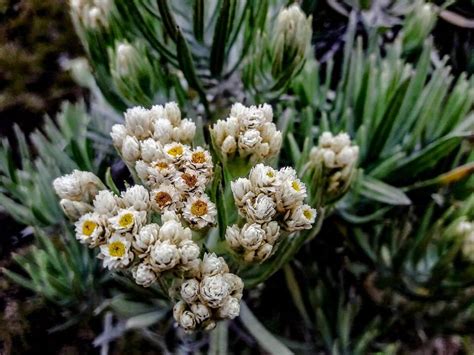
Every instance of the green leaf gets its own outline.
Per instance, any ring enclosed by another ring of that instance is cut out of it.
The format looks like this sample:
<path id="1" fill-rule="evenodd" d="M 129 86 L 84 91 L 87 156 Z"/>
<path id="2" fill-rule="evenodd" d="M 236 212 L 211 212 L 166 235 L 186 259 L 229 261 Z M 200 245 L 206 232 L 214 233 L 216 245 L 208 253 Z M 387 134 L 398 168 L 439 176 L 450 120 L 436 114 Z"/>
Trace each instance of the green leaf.
<path id="1" fill-rule="evenodd" d="M 203 42 L 204 24 L 204 1 L 202 0 L 194 0 L 193 9 L 193 24 L 194 34 L 196 38 L 199 42 Z"/>
<path id="2" fill-rule="evenodd" d="M 285 345 L 266 329 L 254 315 L 243 300 L 241 303 L 240 319 L 243 324 L 252 335 L 257 341 L 262 348 L 266 351 L 272 354 L 284 355 L 288 355 L 293 354 Z"/>
<path id="3" fill-rule="evenodd" d="M 176 41 L 177 35 L 177 28 L 176 23 L 170 10 L 167 0 L 157 0 L 158 9 L 159 9 L 163 23 L 165 29 L 168 34 L 172 40 Z"/>
<path id="4" fill-rule="evenodd" d="M 411 201 L 402 190 L 387 184 L 381 181 L 363 174 L 361 184 L 360 194 L 368 199 L 391 205 L 410 205 Z"/>
<path id="5" fill-rule="evenodd" d="M 112 168 L 108 167 L 106 172 L 105 179 L 106 184 L 109 189 L 113 191 L 112 192 L 118 196 L 120 195 L 120 192 L 113 179 L 111 175 L 111 169 Z"/>
<path id="6" fill-rule="evenodd" d="M 230 19 L 230 13 L 231 3 L 234 0 L 223 0 L 222 3 L 219 14 L 214 31 L 214 36 L 211 50 L 210 59 L 210 66 L 211 74 L 218 77 L 221 73 L 223 68 L 225 57 L 226 40 L 227 36 L 229 19 Z"/>

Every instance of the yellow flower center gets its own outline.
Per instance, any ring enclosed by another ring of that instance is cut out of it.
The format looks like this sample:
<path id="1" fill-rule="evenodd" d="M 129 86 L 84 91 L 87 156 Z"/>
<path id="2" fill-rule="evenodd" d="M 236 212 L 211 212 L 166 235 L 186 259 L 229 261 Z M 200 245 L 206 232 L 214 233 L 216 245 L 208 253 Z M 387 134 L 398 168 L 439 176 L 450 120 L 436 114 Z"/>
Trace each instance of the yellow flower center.
<path id="1" fill-rule="evenodd" d="M 157 170 L 162 170 L 168 168 L 168 164 L 165 162 L 159 162 L 155 164 L 155 168 L 159 169 Z"/>
<path id="2" fill-rule="evenodd" d="M 293 181 L 291 185 L 294 190 L 298 192 L 301 190 L 300 184 L 296 181 Z"/>
<path id="3" fill-rule="evenodd" d="M 193 153 L 191 158 L 192 162 L 197 164 L 201 164 L 205 163 L 206 160 L 204 152 L 200 151 Z"/>
<path id="4" fill-rule="evenodd" d="M 155 197 L 155 201 L 160 208 L 162 208 L 171 203 L 172 201 L 171 195 L 166 192 L 162 191 L 161 191 L 157 193 Z"/>
<path id="5" fill-rule="evenodd" d="M 134 217 L 132 213 L 124 213 L 119 219 L 118 223 L 120 227 L 127 227 L 131 225 L 134 221 Z"/>
<path id="6" fill-rule="evenodd" d="M 82 233 L 87 236 L 91 236 L 92 234 L 95 230 L 98 224 L 92 221 L 88 220 L 84 222 L 82 228 Z"/>
<path id="7" fill-rule="evenodd" d="M 202 217 L 203 216 L 207 213 L 208 209 L 207 203 L 206 202 L 201 200 L 198 200 L 192 204 L 191 209 L 191 213 L 196 216 L 198 217 Z"/>
<path id="8" fill-rule="evenodd" d="M 273 178 L 275 175 L 273 172 L 274 171 L 269 171 L 266 173 L 267 177 Z"/>
<path id="9" fill-rule="evenodd" d="M 310 219 L 312 218 L 313 214 L 311 210 L 309 209 L 307 209 L 303 211 L 303 214 L 305 218 L 309 220 Z"/>
<path id="10" fill-rule="evenodd" d="M 183 153 L 183 147 L 180 145 L 175 145 L 175 146 L 171 148 L 166 152 L 170 155 L 174 157 L 177 157 L 182 155 Z"/>
<path id="11" fill-rule="evenodd" d="M 120 257 L 124 256 L 125 252 L 125 244 L 119 241 L 116 241 L 109 244 L 109 252 L 110 256 L 115 257 Z"/>

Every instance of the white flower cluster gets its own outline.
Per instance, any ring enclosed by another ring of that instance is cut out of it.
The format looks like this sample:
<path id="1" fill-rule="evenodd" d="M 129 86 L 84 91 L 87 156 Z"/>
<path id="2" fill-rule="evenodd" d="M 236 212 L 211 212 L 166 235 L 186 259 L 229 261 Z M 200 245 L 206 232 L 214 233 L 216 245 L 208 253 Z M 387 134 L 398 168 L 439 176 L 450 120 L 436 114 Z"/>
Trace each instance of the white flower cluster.
<path id="1" fill-rule="evenodd" d="M 468 260 L 474 262 L 474 222 L 467 221 L 463 220 L 457 225 L 456 232 L 463 240 L 462 246 L 461 250 L 464 257 Z"/>
<path id="2" fill-rule="evenodd" d="M 339 191 L 345 187 L 350 180 L 358 159 L 359 149 L 357 145 L 352 145 L 350 137 L 345 132 L 334 136 L 329 132 L 324 132 L 319 138 L 318 146 L 311 149 L 310 156 L 310 165 L 317 167 L 323 165 L 324 169 L 328 172 L 327 192 L 332 193 Z"/>
<path id="3" fill-rule="evenodd" d="M 60 205 L 65 213 L 71 220 L 76 220 L 86 213 L 92 211 L 93 208 L 91 204 L 93 200 L 99 191 L 106 188 L 97 176 L 90 172 L 74 170 L 72 173 L 55 179 L 53 182 L 53 186 L 57 194 L 61 198 Z"/>
<path id="4" fill-rule="evenodd" d="M 227 265 L 222 257 L 218 257 L 214 254 L 205 254 L 203 259 L 200 264 L 199 273 L 192 278 L 185 279 L 182 283 L 180 289 L 180 300 L 174 305 L 173 314 L 176 321 L 181 327 L 187 331 L 192 331 L 198 329 L 210 330 L 214 328 L 217 320 L 226 319 L 232 319 L 238 316 L 240 312 L 240 301 L 242 297 L 243 287 L 243 282 L 237 275 L 230 273 Z"/>
<path id="5" fill-rule="evenodd" d="M 70 0 L 70 4 L 72 12 L 77 16 L 86 28 L 96 29 L 101 26 L 106 27 L 108 26 L 107 18 L 111 10 L 113 4 L 113 0 Z"/>
<path id="6" fill-rule="evenodd" d="M 235 251 L 242 254 L 244 259 L 248 262 L 256 261 L 261 262 L 265 260 L 272 254 L 280 236 L 280 228 L 290 233 L 305 229 L 310 229 L 316 218 L 316 211 L 304 202 L 307 195 L 305 186 L 297 177 L 295 170 L 289 167 L 283 168 L 278 171 L 262 164 L 258 164 L 250 171 L 249 178 L 240 178 L 233 182 L 231 186 L 235 202 L 239 212 L 246 222 L 241 229 L 236 225 L 228 227 L 226 233 L 226 239 L 230 247 Z"/>
<path id="7" fill-rule="evenodd" d="M 156 212 L 163 213 L 167 211 L 175 212 L 185 219 L 193 228 L 200 229 L 213 225 L 217 212 L 215 206 L 204 192 L 212 179 L 213 167 L 212 159 L 208 151 L 200 147 L 193 149 L 184 143 L 192 142 L 196 129 L 195 124 L 188 119 L 181 120 L 181 112 L 175 103 L 169 103 L 164 106 L 154 106 L 149 111 L 139 107 L 128 110 L 125 115 L 125 125 L 114 125 L 111 134 L 115 145 L 128 165 L 133 167 L 145 186 L 151 190 L 151 206 Z"/>
<path id="8" fill-rule="evenodd" d="M 211 129 L 211 133 L 216 150 L 220 152 L 222 156 L 225 160 L 238 156 L 244 158 L 249 158 L 251 163 L 256 163 L 275 156 L 279 153 L 282 142 L 282 136 L 272 121 L 273 117 L 273 112 L 271 106 L 266 104 L 259 106 L 246 107 L 239 103 L 235 103 L 232 107 L 229 117 L 225 120 L 219 120 Z"/>
<path id="9" fill-rule="evenodd" d="M 103 190 L 97 193 L 93 200 L 93 209 L 89 212 L 83 214 L 75 224 L 76 237 L 82 244 L 100 248 L 99 258 L 103 260 L 103 265 L 110 269 L 132 268 L 132 272 L 137 284 L 148 286 L 156 280 L 160 273 L 171 270 L 175 271 L 190 272 L 199 266 L 200 247 L 192 239 L 192 231 L 188 228 L 184 228 L 175 214 L 171 212 L 165 213 L 162 217 L 162 226 L 149 222 L 151 218 L 151 209 L 150 194 L 146 188 L 140 185 L 136 185 L 127 189 L 120 197 L 107 190 Z M 55 188 L 58 195 L 64 194 L 64 184 L 55 182 Z"/>

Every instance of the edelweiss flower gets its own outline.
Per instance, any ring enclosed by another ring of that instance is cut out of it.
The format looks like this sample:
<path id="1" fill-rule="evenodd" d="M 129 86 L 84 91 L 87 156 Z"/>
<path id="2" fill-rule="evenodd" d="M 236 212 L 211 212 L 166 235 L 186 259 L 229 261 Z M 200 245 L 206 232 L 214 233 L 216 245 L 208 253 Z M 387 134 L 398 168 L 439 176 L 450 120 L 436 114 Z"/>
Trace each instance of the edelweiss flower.
<path id="1" fill-rule="evenodd" d="M 307 205 L 300 205 L 293 210 L 285 222 L 285 226 L 288 231 L 293 232 L 299 230 L 306 229 L 310 229 L 315 220 L 317 215 L 316 210 Z"/>
<path id="2" fill-rule="evenodd" d="M 142 185 L 134 185 L 133 187 L 129 187 L 126 191 L 122 193 L 122 198 L 124 205 L 128 208 L 132 208 L 138 211 L 147 211 L 149 207 L 150 202 L 150 198 L 149 193 Z"/>
<path id="3" fill-rule="evenodd" d="M 307 195 L 305 186 L 299 179 L 295 178 L 291 178 L 284 181 L 279 187 L 276 194 L 278 209 L 282 211 L 289 209 L 303 202 Z"/>
<path id="4" fill-rule="evenodd" d="M 205 254 L 202 261 L 201 266 L 201 270 L 202 274 L 211 276 L 215 275 L 229 272 L 229 269 L 225 261 L 222 257 L 217 257 L 217 255 L 213 253 L 209 254 Z"/>
<path id="5" fill-rule="evenodd" d="M 124 115 L 125 117 L 125 126 L 129 135 L 137 138 L 138 139 L 144 139 L 148 138 L 152 136 L 154 131 L 153 123 L 154 123 L 151 115 L 149 111 L 142 107 L 134 107 L 127 110 Z"/>
<path id="6" fill-rule="evenodd" d="M 184 155 L 186 151 L 187 148 L 183 144 L 174 142 L 175 143 L 170 143 L 165 145 L 163 149 L 165 156 L 172 161 L 175 162 L 179 161 Z"/>
<path id="7" fill-rule="evenodd" d="M 105 215 L 109 217 L 115 215 L 119 209 L 124 207 L 122 201 L 119 197 L 114 195 L 111 191 L 107 190 L 102 190 L 96 195 L 93 203 L 94 207 L 94 211 L 98 214 Z"/>
<path id="8" fill-rule="evenodd" d="M 151 205 L 154 210 L 161 213 L 164 211 L 175 211 L 181 207 L 180 199 L 180 195 L 178 191 L 172 185 L 164 184 L 159 187 L 151 191 Z"/>
<path id="9" fill-rule="evenodd" d="M 255 198 L 251 199 L 247 199 L 246 203 L 241 210 L 243 216 L 254 222 L 261 223 L 270 222 L 276 213 L 276 204 L 272 198 L 264 194 L 260 194 Z"/>
<path id="10" fill-rule="evenodd" d="M 152 247 L 150 251 L 150 263 L 153 268 L 156 272 L 160 272 L 168 270 L 173 268 L 179 263 L 180 259 L 180 255 L 177 246 L 173 244 L 170 241 L 167 240 L 163 241 L 157 241 Z"/>
<path id="11" fill-rule="evenodd" d="M 140 158 L 140 144 L 136 137 L 134 137 L 127 135 L 124 139 L 123 144 L 121 150 L 122 158 L 128 163 L 133 163 Z"/>
<path id="12" fill-rule="evenodd" d="M 83 215 L 89 212 L 92 212 L 93 209 L 91 205 L 87 203 L 78 201 L 73 201 L 66 199 L 62 199 L 60 202 L 60 206 L 66 216 L 72 220 L 77 220 Z"/>
<path id="13" fill-rule="evenodd" d="M 212 158 L 208 151 L 203 149 L 202 147 L 198 147 L 193 150 L 187 150 L 185 156 L 185 165 L 190 169 L 201 172 L 207 176 L 212 175 L 212 171 L 213 165 Z"/>
<path id="14" fill-rule="evenodd" d="M 249 179 L 243 178 L 239 178 L 235 181 L 231 182 L 231 188 L 236 205 L 240 208 L 244 206 L 249 199 L 254 198 L 255 194 L 252 190 L 252 185 Z"/>
<path id="15" fill-rule="evenodd" d="M 252 223 L 254 224 L 245 224 L 240 234 L 240 239 L 239 241 L 241 246 L 243 246 L 247 250 L 255 250 L 259 248 L 265 240 L 266 233 L 260 224 Z"/>
<path id="16" fill-rule="evenodd" d="M 161 149 L 161 147 L 159 143 L 158 143 L 154 140 L 150 138 L 140 142 L 141 159 L 144 161 L 149 163 L 156 160 L 160 157 Z"/>
<path id="17" fill-rule="evenodd" d="M 272 187 L 277 181 L 277 172 L 272 168 L 268 166 L 262 164 L 258 164 L 252 168 L 249 174 L 249 179 L 251 184 L 256 187 L 260 188 L 265 188 L 264 191 L 269 191 L 268 187 Z M 274 190 L 275 189 L 269 189 Z"/>
<path id="18" fill-rule="evenodd" d="M 224 301 L 221 307 L 218 311 L 219 316 L 222 318 L 234 319 L 235 318 L 240 314 L 240 300 L 236 298 L 228 296 Z"/>
<path id="19" fill-rule="evenodd" d="M 156 281 L 157 277 L 156 273 L 152 270 L 152 267 L 148 264 L 144 262 L 142 262 L 132 269 L 132 275 L 136 283 L 144 287 L 148 287 L 153 283 Z"/>
<path id="20" fill-rule="evenodd" d="M 123 268 L 128 266 L 133 260 L 134 256 L 133 252 L 130 250 L 131 244 L 131 234 L 123 235 L 115 232 L 107 242 L 107 244 L 100 246 L 100 254 L 97 256 L 103 260 L 103 265 L 109 269 Z"/>
<path id="21" fill-rule="evenodd" d="M 135 234 L 146 222 L 147 213 L 144 211 L 138 211 L 131 209 L 120 209 L 117 215 L 108 219 L 110 225 L 113 229 L 117 231 L 124 232 L 130 231 Z"/>
<path id="22" fill-rule="evenodd" d="M 230 289 L 229 285 L 221 274 L 210 276 L 204 276 L 200 284 L 200 292 L 199 296 L 202 302 L 212 308 L 219 308 L 223 304 L 225 299 L 230 293 Z"/>
<path id="23" fill-rule="evenodd" d="M 206 176 L 195 171 L 190 169 L 186 169 L 186 170 L 182 172 L 176 173 L 175 177 L 173 181 L 175 188 L 179 191 L 183 193 L 189 193 L 193 191 L 204 191 L 205 188 L 208 181 Z"/>
<path id="24" fill-rule="evenodd" d="M 107 230 L 103 220 L 98 214 L 94 213 L 88 213 L 84 215 L 75 223 L 76 239 L 80 241 L 80 243 L 88 245 L 91 247 L 96 247 L 104 242 L 107 234 Z"/>
<path id="25" fill-rule="evenodd" d="M 132 242 L 132 245 L 135 251 L 139 254 L 138 257 L 142 258 L 148 255 L 149 250 L 158 238 L 158 235 L 160 228 L 158 224 L 153 223 L 143 226 L 140 230 L 138 234 L 134 234 L 134 238 Z"/>
<path id="26" fill-rule="evenodd" d="M 213 225 L 215 222 L 215 218 L 217 214 L 217 211 L 215 206 L 204 193 L 200 195 L 193 195 L 186 201 L 185 206 L 183 210 L 183 215 L 184 219 L 197 229 L 201 229 L 205 227 Z"/>
<path id="27" fill-rule="evenodd" d="M 71 173 L 57 178 L 53 181 L 53 186 L 56 193 L 61 199 L 65 199 L 73 201 L 79 201 L 91 203 L 98 191 L 105 188 L 104 186 L 98 177 L 93 174 L 94 173 L 83 171 L 75 170 Z"/>
<path id="28" fill-rule="evenodd" d="M 180 294 L 183 300 L 188 303 L 192 303 L 196 301 L 198 299 L 199 291 L 199 286 L 200 288 L 199 282 L 195 279 L 188 279 L 183 282 L 181 286 Z"/>
<path id="29" fill-rule="evenodd" d="M 112 126 L 111 132 L 110 134 L 114 145 L 120 152 L 122 149 L 123 143 L 127 135 L 127 131 L 124 125 L 120 124 L 116 124 Z"/>

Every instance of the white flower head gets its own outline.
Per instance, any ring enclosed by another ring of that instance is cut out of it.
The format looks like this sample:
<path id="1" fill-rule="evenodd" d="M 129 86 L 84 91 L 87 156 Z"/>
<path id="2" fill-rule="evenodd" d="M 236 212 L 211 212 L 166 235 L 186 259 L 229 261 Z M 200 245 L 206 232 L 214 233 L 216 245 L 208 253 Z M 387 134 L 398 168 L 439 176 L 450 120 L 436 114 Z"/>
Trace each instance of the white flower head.
<path id="1" fill-rule="evenodd" d="M 80 241 L 80 243 L 85 244 L 91 247 L 96 247 L 99 245 L 104 243 L 108 232 L 103 219 L 101 216 L 95 213 L 87 213 L 80 218 L 75 224 L 76 239 Z"/>
<path id="2" fill-rule="evenodd" d="M 185 157 L 185 164 L 187 168 L 197 171 L 201 172 L 209 177 L 212 175 L 213 164 L 211 155 L 208 151 L 201 147 L 198 147 L 194 149 L 187 151 Z"/>
<path id="3" fill-rule="evenodd" d="M 147 216 L 147 212 L 143 211 L 137 211 L 133 209 L 120 209 L 115 216 L 109 218 L 108 220 L 111 227 L 116 231 L 137 233 L 140 228 L 146 223 Z"/>
<path id="4" fill-rule="evenodd" d="M 132 269 L 132 275 L 136 283 L 144 287 L 148 287 L 152 284 L 157 280 L 157 276 L 150 265 L 144 262 L 142 262 Z"/>
<path id="5" fill-rule="evenodd" d="M 222 257 L 218 257 L 215 253 L 206 253 L 203 258 L 201 265 L 201 271 L 203 275 L 213 276 L 218 274 L 227 273 L 229 270 L 227 265 L 225 261 Z"/>
<path id="6" fill-rule="evenodd" d="M 236 298 L 229 296 L 224 301 L 222 305 L 218 310 L 218 315 L 220 318 L 227 319 L 233 319 L 237 317 L 240 313 L 240 300 Z"/>
<path id="7" fill-rule="evenodd" d="M 272 221 L 263 225 L 262 226 L 265 232 L 265 239 L 266 243 L 273 245 L 276 243 L 280 235 L 280 227 L 277 221 Z"/>
<path id="8" fill-rule="evenodd" d="M 180 293 L 181 297 L 184 301 L 188 303 L 192 303 L 198 300 L 200 284 L 198 280 L 194 279 L 188 279 L 183 282 L 181 286 Z"/>
<path id="9" fill-rule="evenodd" d="M 255 223 L 251 224 L 247 223 L 243 227 L 240 234 L 240 243 L 242 247 L 246 250 L 256 250 L 264 243 L 266 235 L 265 231 L 260 224 Z"/>
<path id="10" fill-rule="evenodd" d="M 122 149 L 123 143 L 125 138 L 127 135 L 127 131 L 124 125 L 120 124 L 116 124 L 112 126 L 111 132 L 110 134 L 114 145 L 120 152 Z"/>
<path id="11" fill-rule="evenodd" d="M 252 184 L 249 179 L 245 178 L 239 178 L 231 183 L 231 189 L 233 193 L 234 200 L 236 204 L 239 208 L 243 207 L 247 202 L 247 201 L 255 196 L 255 194 L 252 190 Z"/>
<path id="12" fill-rule="evenodd" d="M 258 187 L 262 191 L 274 191 L 274 185 L 277 181 L 277 173 L 272 167 L 266 166 L 263 164 L 258 164 L 252 168 L 249 174 L 249 179 L 251 183 L 254 187 Z"/>
<path id="13" fill-rule="evenodd" d="M 173 185 L 166 184 L 162 184 L 157 188 L 151 191 L 151 205 L 154 210 L 161 213 L 165 211 L 176 211 L 180 209 L 182 204 L 180 201 L 180 194 Z"/>
<path id="14" fill-rule="evenodd" d="M 238 145 L 241 155 L 245 156 L 254 152 L 258 151 L 259 144 L 263 141 L 259 131 L 255 129 L 249 129 L 239 136 Z"/>
<path id="15" fill-rule="evenodd" d="M 145 140 L 140 142 L 141 159 L 146 162 L 151 162 L 158 159 L 160 156 L 161 152 L 161 148 L 160 144 L 153 139 L 149 138 Z"/>
<path id="16" fill-rule="evenodd" d="M 175 104 L 177 103 L 172 101 L 167 103 L 164 108 L 164 111 L 167 119 L 171 122 L 173 126 L 177 126 L 180 124 L 181 120 L 181 112 L 177 104 Z"/>
<path id="17" fill-rule="evenodd" d="M 235 153 L 237 149 L 237 142 L 234 136 L 227 136 L 222 143 L 221 147 L 221 151 L 226 155 L 231 155 Z"/>
<path id="18" fill-rule="evenodd" d="M 184 169 L 186 170 L 176 173 L 174 178 L 173 183 L 176 189 L 182 193 L 199 192 L 197 191 L 204 192 L 208 180 L 205 174 L 201 174 L 197 171 L 190 169 Z"/>
<path id="19" fill-rule="evenodd" d="M 122 192 L 122 200 L 126 208 L 132 208 L 138 211 L 147 211 L 149 207 L 150 201 L 150 197 L 149 193 L 147 189 L 141 185 L 134 185 L 134 186 L 127 188 L 125 192 Z"/>
<path id="20" fill-rule="evenodd" d="M 303 204 L 294 208 L 291 212 L 287 218 L 285 222 L 285 228 L 290 232 L 292 232 L 304 229 L 310 229 L 315 220 L 317 216 L 316 210 L 305 204 Z"/>
<path id="21" fill-rule="evenodd" d="M 142 107 L 135 107 L 127 110 L 124 115 L 125 117 L 125 126 L 129 135 L 141 140 L 151 137 L 153 134 L 154 129 L 152 116 L 149 111 Z"/>
<path id="22" fill-rule="evenodd" d="M 190 306 L 192 312 L 193 312 L 198 323 L 202 323 L 211 317 L 211 312 L 209 308 L 203 304 L 199 302 L 193 302 Z"/>
<path id="23" fill-rule="evenodd" d="M 306 186 L 297 178 L 291 178 L 284 181 L 279 187 L 276 194 L 278 209 L 282 211 L 290 209 L 302 203 L 307 195 L 306 190 Z"/>
<path id="24" fill-rule="evenodd" d="M 180 256 L 179 251 L 176 245 L 167 240 L 163 241 L 157 241 L 152 247 L 150 251 L 150 263 L 156 272 L 160 272 L 165 271 L 171 269 L 177 265 L 180 260 Z"/>
<path id="25" fill-rule="evenodd" d="M 176 141 L 184 143 L 191 143 L 194 138 L 196 131 L 196 126 L 194 122 L 189 119 L 185 119 L 180 122 L 179 126 L 173 128 L 172 137 L 174 141 Z"/>
<path id="26" fill-rule="evenodd" d="M 167 158 L 174 162 L 179 162 L 182 158 L 186 152 L 187 149 L 189 149 L 188 147 L 180 143 L 174 142 L 175 143 L 170 143 L 165 145 L 163 148 L 164 153 Z"/>
<path id="27" fill-rule="evenodd" d="M 200 249 L 198 245 L 193 241 L 189 239 L 190 240 L 184 240 L 177 246 L 179 246 L 179 250 L 181 257 L 181 262 L 186 266 L 187 266 L 191 263 L 192 263 L 198 259 L 200 254 Z"/>
<path id="28" fill-rule="evenodd" d="M 216 220 L 217 211 L 215 205 L 209 200 L 208 195 L 202 194 L 200 195 L 191 195 L 189 199 L 186 202 L 183 211 L 183 216 L 186 221 L 193 227 L 197 229 L 202 229 L 206 227 L 214 225 Z"/>
<path id="29" fill-rule="evenodd" d="M 153 224 L 148 224 L 144 226 L 140 229 L 139 233 L 134 234 L 134 238 L 132 244 L 133 249 L 138 253 L 140 258 L 146 257 L 151 247 L 156 241 L 158 239 L 158 235 L 160 228 L 158 224 L 152 223 Z"/>
<path id="30" fill-rule="evenodd" d="M 160 118 L 155 121 L 154 126 L 154 139 L 162 144 L 166 144 L 170 142 L 171 142 L 172 138 L 173 131 L 173 127 L 170 121 L 164 118 Z"/>
<path id="31" fill-rule="evenodd" d="M 122 268 L 128 267 L 134 258 L 134 254 L 131 250 L 131 241 L 130 243 L 131 235 L 129 234 L 124 235 L 115 232 L 105 245 L 100 245 L 100 253 L 98 257 L 103 260 L 103 265 L 109 269 L 113 269 Z"/>
<path id="32" fill-rule="evenodd" d="M 91 205 L 87 203 L 79 201 L 74 201 L 67 199 L 62 199 L 60 202 L 60 206 L 66 216 L 70 219 L 74 221 L 79 219 L 80 217 L 89 212 L 92 212 L 93 209 Z"/>
<path id="33" fill-rule="evenodd" d="M 230 288 L 228 283 L 224 277 L 220 274 L 210 276 L 204 276 L 200 284 L 200 292 L 199 297 L 202 303 L 212 308 L 217 308 L 221 307 L 227 297 L 230 293 Z"/>
<path id="34" fill-rule="evenodd" d="M 185 228 L 178 220 L 172 219 L 167 219 L 160 228 L 159 239 L 163 241 L 168 240 L 174 244 L 178 245 L 182 241 L 191 240 L 192 236 L 192 232 L 189 228 Z M 170 215 L 166 215 L 167 218 Z"/>
<path id="35" fill-rule="evenodd" d="M 91 203 L 98 191 L 104 189 L 104 185 L 97 176 L 90 172 L 75 170 L 71 173 L 57 178 L 53 181 L 53 187 L 57 195 L 62 199 L 67 199 L 73 201 L 79 201 Z"/>
<path id="36" fill-rule="evenodd" d="M 238 226 L 237 225 L 227 226 L 225 237 L 227 242 L 231 249 L 236 250 L 237 250 L 241 247 L 240 238 L 241 240 L 240 234 L 240 230 Z"/>
<path id="37" fill-rule="evenodd" d="M 109 217 L 114 215 L 117 213 L 118 209 L 123 208 L 123 204 L 121 199 L 108 190 L 101 190 L 95 197 L 93 204 L 94 206 L 94 211 L 98 214 L 109 216 Z"/>
<path id="38" fill-rule="evenodd" d="M 276 214 L 276 204 L 273 198 L 264 194 L 260 194 L 255 198 L 247 200 L 241 211 L 244 215 L 248 219 L 257 223 L 261 223 L 270 222 Z"/>
<path id="39" fill-rule="evenodd" d="M 129 163 L 133 163 L 140 158 L 141 153 L 140 152 L 140 144 L 136 137 L 131 136 L 127 135 L 124 139 L 121 152 L 122 156 L 122 157 L 125 161 Z"/>

